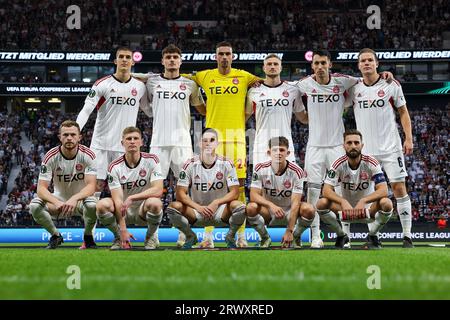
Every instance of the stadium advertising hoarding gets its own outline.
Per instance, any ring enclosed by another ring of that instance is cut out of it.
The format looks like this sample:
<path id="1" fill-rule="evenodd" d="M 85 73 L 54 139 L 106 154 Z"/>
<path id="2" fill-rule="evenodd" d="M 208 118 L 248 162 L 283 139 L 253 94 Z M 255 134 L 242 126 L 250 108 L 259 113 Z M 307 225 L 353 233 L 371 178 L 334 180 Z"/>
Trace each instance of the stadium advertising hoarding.
<path id="1" fill-rule="evenodd" d="M 0 228 L 0 243 L 47 243 L 50 238 L 50 234 L 41 228 L 16 228 L 12 229 L 8 228 L 4 229 Z M 83 228 L 60 228 L 60 232 L 64 238 L 64 242 L 83 242 Z M 177 242 L 179 231 L 174 228 L 160 228 L 158 232 L 160 242 Z M 95 230 L 94 238 L 96 242 L 105 242 L 110 243 L 114 240 L 111 232 L 105 228 L 99 228 Z M 214 228 L 214 242 L 224 242 L 229 228 Z M 132 233 L 138 242 L 143 242 L 146 234 L 147 228 L 129 228 L 128 230 Z M 270 235 L 273 241 L 280 242 L 286 228 L 269 228 Z M 249 242 L 256 242 L 260 240 L 258 233 L 253 228 L 246 228 L 246 237 Z M 202 241 L 204 232 L 204 228 L 192 228 L 197 235 L 200 241 Z M 302 242 L 310 242 L 310 233 L 308 229 L 302 235 Z"/>
<path id="2" fill-rule="evenodd" d="M 113 52 L 75 52 L 53 51 L 0 51 L 0 62 L 5 63 L 32 62 L 39 63 L 57 62 L 62 63 L 105 63 L 112 62 L 115 56 Z M 394 61 L 448 61 L 450 58 L 450 50 L 385 50 L 376 52 L 379 60 Z M 280 56 L 284 62 L 298 63 L 299 62 L 309 62 L 313 53 L 309 50 L 302 50 L 300 51 L 271 51 L 235 52 L 233 58 L 235 62 L 256 62 L 263 61 L 266 56 L 270 53 L 274 53 Z M 182 56 L 184 62 L 211 62 L 215 61 L 215 53 L 210 51 L 201 51 L 197 52 L 184 52 Z M 140 63 L 160 63 L 161 59 L 161 51 L 142 51 L 133 56 Z M 333 61 L 352 62 L 357 60 L 358 51 L 330 51 Z"/>

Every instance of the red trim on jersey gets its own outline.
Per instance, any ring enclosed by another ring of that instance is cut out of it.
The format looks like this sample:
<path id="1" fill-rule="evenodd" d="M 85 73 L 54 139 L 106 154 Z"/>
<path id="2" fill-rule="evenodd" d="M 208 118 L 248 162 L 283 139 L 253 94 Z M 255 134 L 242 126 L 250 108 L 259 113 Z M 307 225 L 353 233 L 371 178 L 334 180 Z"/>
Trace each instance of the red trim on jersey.
<path id="1" fill-rule="evenodd" d="M 47 163 L 50 159 L 51 158 L 57 154 L 59 153 L 59 146 L 57 147 L 55 147 L 49 151 L 47 153 L 45 156 L 43 161 L 42 162 L 43 164 L 47 164 Z"/>
<path id="2" fill-rule="evenodd" d="M 97 80 L 94 84 L 94 86 L 96 86 L 102 82 L 103 81 L 111 77 L 113 75 L 110 75 L 106 76 Z"/>
<path id="3" fill-rule="evenodd" d="M 330 76 L 337 77 L 341 77 L 350 78 L 349 76 L 344 74 L 338 73 L 333 73 L 329 75 L 332 75 Z"/>
<path id="4" fill-rule="evenodd" d="M 256 113 L 256 104 L 253 100 L 252 102 L 252 107 L 253 113 Z"/>
<path id="5" fill-rule="evenodd" d="M 299 166 L 295 165 L 292 163 L 288 163 L 288 168 L 297 173 L 297 174 L 300 179 L 304 176 L 304 172 Z"/>
<path id="6" fill-rule="evenodd" d="M 113 167 L 125 161 L 125 159 L 123 156 L 119 158 L 110 163 L 109 167 L 108 168 L 108 172 L 112 172 Z"/>
<path id="7" fill-rule="evenodd" d="M 265 161 L 267 162 L 263 162 L 256 165 L 254 170 L 256 171 L 254 172 L 258 171 L 263 168 L 267 167 L 271 165 L 271 161 Z"/>
<path id="8" fill-rule="evenodd" d="M 143 152 L 141 152 L 141 156 L 144 158 L 150 158 L 154 160 L 158 165 L 159 162 L 159 157 L 158 159 L 157 155 Z"/>
<path id="9" fill-rule="evenodd" d="M 378 166 L 379 164 L 379 162 L 374 158 L 370 156 L 366 155 L 362 155 L 362 160 L 366 162 L 368 162 L 375 166 Z"/>
<path id="10" fill-rule="evenodd" d="M 334 161 L 331 167 L 334 169 L 337 169 L 338 166 L 347 160 L 348 160 L 348 159 L 347 155 L 343 155 L 345 156 L 342 156 Z"/>
<path id="11" fill-rule="evenodd" d="M 184 163 L 182 168 L 184 169 L 182 170 L 186 170 L 189 165 L 190 164 L 195 162 L 196 161 L 196 157 L 193 157 L 189 159 Z"/>
<path id="12" fill-rule="evenodd" d="M 85 146 L 83 145 L 79 145 L 79 150 L 84 153 L 91 157 L 92 160 L 94 160 L 96 156 L 94 152 Z"/>
<path id="13" fill-rule="evenodd" d="M 400 88 L 401 86 L 401 85 L 399 81 L 395 79 L 393 79 L 394 84 L 395 82 Z"/>
<path id="14" fill-rule="evenodd" d="M 106 100 L 104 96 L 102 96 L 99 100 L 96 106 L 96 109 L 99 110 L 100 108 Z"/>

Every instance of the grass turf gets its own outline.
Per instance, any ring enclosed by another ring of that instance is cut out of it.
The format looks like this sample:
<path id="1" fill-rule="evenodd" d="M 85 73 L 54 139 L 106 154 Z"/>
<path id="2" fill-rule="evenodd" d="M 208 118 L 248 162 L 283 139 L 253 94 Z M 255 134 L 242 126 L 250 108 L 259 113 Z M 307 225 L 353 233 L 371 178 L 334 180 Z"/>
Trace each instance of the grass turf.
<path id="1" fill-rule="evenodd" d="M 53 250 L 13 248 L 0 248 L 0 299 L 220 299 L 411 299 L 450 299 L 450 253 L 448 248 L 432 248 L 420 247 L 408 250 L 386 245 L 382 250 L 253 250 L 218 250 L 214 251 L 192 250 L 185 251 L 173 250 L 160 250 L 151 252 L 135 251 L 109 251 L 106 247 L 95 250 L 80 250 L 68 248 Z M 69 265 L 78 265 L 81 271 L 81 290 L 68 290 L 66 284 L 69 275 L 66 271 Z M 381 274 L 381 289 L 369 290 L 366 285 L 371 274 L 367 270 L 370 265 L 379 266 Z"/>

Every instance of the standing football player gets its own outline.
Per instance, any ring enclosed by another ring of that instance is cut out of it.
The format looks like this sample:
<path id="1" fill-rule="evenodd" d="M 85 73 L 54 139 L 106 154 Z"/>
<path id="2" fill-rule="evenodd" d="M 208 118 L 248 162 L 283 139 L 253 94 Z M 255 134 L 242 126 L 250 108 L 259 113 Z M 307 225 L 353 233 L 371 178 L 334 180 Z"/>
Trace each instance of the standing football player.
<path id="1" fill-rule="evenodd" d="M 198 86 L 193 80 L 180 76 L 180 67 L 182 63 L 181 56 L 181 50 L 174 45 L 169 45 L 162 50 L 162 64 L 164 67 L 164 74 L 153 74 L 149 76 L 146 84 L 148 96 L 152 107 L 153 127 L 153 131 L 150 149 L 150 153 L 157 155 L 160 161 L 162 176 L 166 178 L 171 168 L 175 177 L 179 177 L 183 163 L 188 159 L 192 157 L 192 146 L 190 130 L 191 124 L 191 120 L 190 105 L 193 105 L 199 113 L 205 115 L 205 107 L 203 99 Z M 183 245 L 185 240 L 184 235 L 180 232 L 178 243 L 179 247 Z"/>
<path id="2" fill-rule="evenodd" d="M 122 143 L 126 153 L 112 162 L 108 168 L 108 182 L 111 193 L 111 198 L 107 197 L 97 201 L 97 215 L 99 219 L 114 235 L 114 241 L 111 249 L 127 249 L 131 247 L 129 239 L 134 237 L 127 229 L 127 224 L 144 225 L 148 226 L 144 244 L 145 250 L 151 250 L 160 247 L 156 232 L 162 219 L 162 203 L 160 199 L 162 195 L 164 178 L 161 174 L 160 164 L 157 155 L 141 152 L 140 149 L 143 143 L 141 130 L 135 127 L 126 127 L 122 135 Z"/>
<path id="3" fill-rule="evenodd" d="M 397 211 L 399 215 L 403 231 L 403 248 L 413 248 L 411 236 L 412 217 L 411 202 L 407 192 L 405 181 L 407 174 L 405 166 L 404 155 L 412 155 L 413 149 L 412 126 L 404 95 L 400 83 L 396 80 L 389 83 L 381 77 L 377 70 L 379 64 L 375 51 L 366 47 L 360 51 L 358 57 L 358 67 L 364 78 L 349 91 L 353 106 L 357 128 L 364 136 L 366 140 L 364 152 L 373 156 L 379 161 L 385 171 L 397 203 Z M 403 147 L 397 127 L 396 112 L 398 112 L 401 124 L 405 137 Z"/>
<path id="4" fill-rule="evenodd" d="M 254 165 L 271 159 L 267 152 L 267 141 L 274 137 L 285 136 L 289 142 L 289 153 L 288 160 L 293 163 L 296 161 L 291 131 L 291 125 L 292 113 L 302 123 L 307 124 L 308 120 L 307 114 L 302 102 L 301 92 L 297 87 L 281 81 L 280 75 L 282 70 L 282 63 L 280 58 L 275 54 L 270 54 L 264 59 L 263 70 L 266 76 L 263 82 L 260 86 L 250 88 L 247 95 L 246 114 L 246 121 L 254 111 L 255 115 L 256 123 L 256 132 L 253 149 L 253 157 L 252 162 Z"/>
<path id="5" fill-rule="evenodd" d="M 105 186 L 106 172 L 109 163 L 124 153 L 120 138 L 123 130 L 127 127 L 136 125 L 137 115 L 140 107 L 144 112 L 149 113 L 145 85 L 140 81 L 131 77 L 131 69 L 134 64 L 131 48 L 121 47 L 116 50 L 116 58 L 114 62 L 116 66 L 116 70 L 114 74 L 101 78 L 95 82 L 86 99 L 83 107 L 76 120 L 82 130 L 88 120 L 90 115 L 94 109 L 97 109 L 97 115 L 93 134 L 90 147 L 96 154 L 97 182 L 97 191 L 102 191 Z"/>
<path id="6" fill-rule="evenodd" d="M 84 241 L 80 249 L 92 249 L 96 247 L 92 233 L 96 223 L 96 216 L 95 212 L 96 200 L 93 196 L 96 186 L 95 155 L 93 151 L 79 143 L 81 139 L 80 128 L 76 121 L 67 120 L 61 123 L 59 130 L 59 138 L 61 145 L 49 150 L 43 159 L 38 180 L 37 195 L 29 205 L 30 211 L 35 221 L 46 229 L 51 235 L 47 248 L 55 249 L 63 242 L 63 238 L 51 218 L 70 218 L 73 214 L 82 215 L 85 223 Z M 51 182 L 53 182 L 54 194 L 48 190 Z"/>

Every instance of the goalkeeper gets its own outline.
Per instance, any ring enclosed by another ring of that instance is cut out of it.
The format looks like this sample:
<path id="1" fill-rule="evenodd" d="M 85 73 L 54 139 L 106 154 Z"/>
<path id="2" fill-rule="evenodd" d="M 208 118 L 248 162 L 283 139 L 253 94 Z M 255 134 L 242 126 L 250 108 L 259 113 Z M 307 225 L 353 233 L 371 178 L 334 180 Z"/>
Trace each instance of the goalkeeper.
<path id="1" fill-rule="evenodd" d="M 317 209 L 321 220 L 332 228 L 337 234 L 336 246 L 342 248 L 349 240 L 348 236 L 343 232 L 335 214 L 339 215 L 341 222 L 375 222 L 370 224 L 367 242 L 363 247 L 367 249 L 381 249 L 381 244 L 377 235 L 390 218 L 394 207 L 388 196 L 388 190 L 386 180 L 380 165 L 376 159 L 371 156 L 362 154 L 361 151 L 364 145 L 362 141 L 362 134 L 353 128 L 344 132 L 344 148 L 346 155 L 340 157 L 334 161 L 325 179 L 323 189 L 323 198 L 317 202 Z M 342 196 L 338 195 L 333 189 L 339 185 L 341 186 Z"/>

